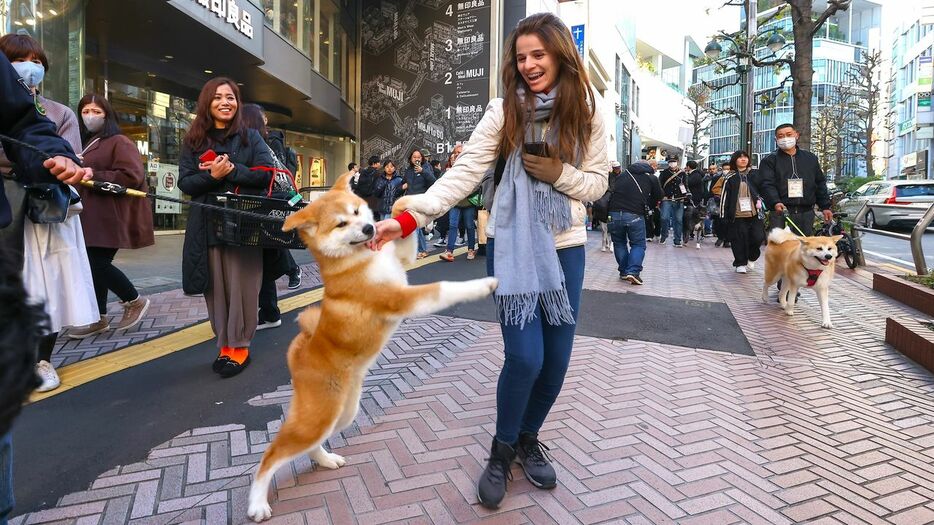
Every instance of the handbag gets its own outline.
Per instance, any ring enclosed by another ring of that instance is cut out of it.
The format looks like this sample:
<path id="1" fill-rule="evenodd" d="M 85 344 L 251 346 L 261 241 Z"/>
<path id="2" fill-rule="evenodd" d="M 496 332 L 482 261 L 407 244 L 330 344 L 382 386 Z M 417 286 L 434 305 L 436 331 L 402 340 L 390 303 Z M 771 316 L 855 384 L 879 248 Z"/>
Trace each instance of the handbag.
<path id="1" fill-rule="evenodd" d="M 68 215 L 69 208 L 73 203 L 73 199 L 81 199 L 73 195 L 71 189 L 63 183 L 34 183 L 23 186 L 26 192 L 25 211 L 26 217 L 35 224 L 54 224 L 64 222 Z"/>

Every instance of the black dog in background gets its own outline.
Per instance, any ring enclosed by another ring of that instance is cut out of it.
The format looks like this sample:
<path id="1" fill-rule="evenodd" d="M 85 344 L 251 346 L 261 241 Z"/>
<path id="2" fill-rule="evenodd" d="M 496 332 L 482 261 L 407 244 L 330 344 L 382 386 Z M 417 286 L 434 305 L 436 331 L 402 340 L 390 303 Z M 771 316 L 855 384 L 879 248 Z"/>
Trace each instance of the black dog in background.
<path id="1" fill-rule="evenodd" d="M 4 435 L 10 430 L 13 420 L 19 413 L 23 404 L 30 394 L 41 382 L 35 372 L 36 353 L 41 334 L 48 332 L 48 319 L 41 304 L 29 304 L 21 276 L 22 267 L 18 267 L 11 256 L 11 250 L 0 250 L 0 380 L 0 436 Z"/>

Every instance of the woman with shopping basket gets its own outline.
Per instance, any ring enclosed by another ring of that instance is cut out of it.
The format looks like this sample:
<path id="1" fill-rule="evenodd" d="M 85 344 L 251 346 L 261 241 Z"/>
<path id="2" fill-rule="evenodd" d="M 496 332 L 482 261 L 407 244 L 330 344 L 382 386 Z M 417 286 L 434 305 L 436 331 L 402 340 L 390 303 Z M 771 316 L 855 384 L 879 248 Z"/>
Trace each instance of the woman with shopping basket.
<path id="1" fill-rule="evenodd" d="M 224 245 L 214 240 L 209 234 L 210 221 L 202 207 L 192 207 L 189 212 L 183 251 L 183 290 L 188 295 L 204 294 L 210 321 L 216 337 L 219 353 L 212 367 L 215 372 L 225 378 L 237 375 L 250 363 L 249 347 L 256 330 L 258 319 L 258 297 L 263 277 L 263 251 L 260 247 Z M 207 202 L 214 193 L 264 194 L 272 176 L 273 159 L 259 133 L 243 125 L 239 109 L 242 104 L 239 90 L 233 79 L 215 78 L 206 83 L 198 98 L 196 116 L 185 138 L 179 162 L 179 188 L 196 202 Z"/>

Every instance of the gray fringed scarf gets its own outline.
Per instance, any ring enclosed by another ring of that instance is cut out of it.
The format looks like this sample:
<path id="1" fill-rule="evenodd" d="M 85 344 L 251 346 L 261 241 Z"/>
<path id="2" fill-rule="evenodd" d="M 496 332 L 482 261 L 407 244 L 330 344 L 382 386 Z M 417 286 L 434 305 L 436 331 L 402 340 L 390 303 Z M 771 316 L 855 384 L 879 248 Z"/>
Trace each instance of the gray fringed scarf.
<path id="1" fill-rule="evenodd" d="M 569 199 L 551 186 L 527 174 L 519 151 L 514 151 L 507 160 L 496 194 L 494 259 L 494 275 L 499 282 L 495 297 L 501 322 L 522 327 L 535 317 L 540 304 L 546 322 L 551 325 L 576 324 L 564 281 L 564 275 L 554 243 L 554 232 L 568 230 L 572 224 Z M 535 93 L 534 122 L 549 121 L 558 89 L 553 89 L 549 94 Z M 531 124 L 526 134 L 526 141 L 543 140 L 533 136 L 535 127 Z"/>

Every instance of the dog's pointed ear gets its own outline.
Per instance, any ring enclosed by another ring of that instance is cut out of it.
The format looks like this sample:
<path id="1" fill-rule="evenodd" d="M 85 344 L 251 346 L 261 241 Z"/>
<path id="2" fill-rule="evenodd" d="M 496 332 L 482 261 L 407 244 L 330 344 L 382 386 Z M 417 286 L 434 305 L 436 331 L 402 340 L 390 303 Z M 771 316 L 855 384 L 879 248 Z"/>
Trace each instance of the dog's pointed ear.
<path id="1" fill-rule="evenodd" d="M 841 240 L 843 239 L 843 235 L 835 235 L 837 236 L 832 236 L 831 239 L 833 242 L 835 244 Z"/>
<path id="2" fill-rule="evenodd" d="M 350 171 L 339 177 L 331 190 L 338 191 L 352 192 L 351 181 L 354 175 L 354 171 Z"/>
<path id="3" fill-rule="evenodd" d="M 310 229 L 317 228 L 317 222 L 309 210 L 305 209 L 291 214 L 285 219 L 282 229 L 285 232 L 291 231 L 300 227 Z"/>

